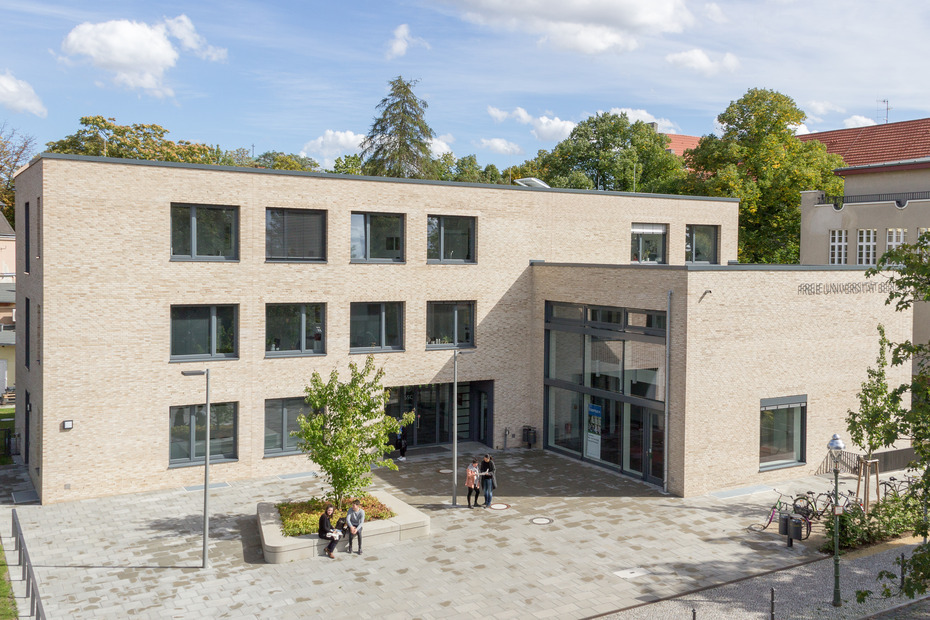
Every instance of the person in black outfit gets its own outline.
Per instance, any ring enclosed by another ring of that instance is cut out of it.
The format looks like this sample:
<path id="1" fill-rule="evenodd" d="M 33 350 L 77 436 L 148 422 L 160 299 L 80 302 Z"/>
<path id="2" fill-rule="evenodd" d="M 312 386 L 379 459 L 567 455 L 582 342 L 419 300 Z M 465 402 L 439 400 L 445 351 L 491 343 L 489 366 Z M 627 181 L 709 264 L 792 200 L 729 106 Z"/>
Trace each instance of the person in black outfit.
<path id="1" fill-rule="evenodd" d="M 327 504 L 319 520 L 319 527 L 318 536 L 322 539 L 329 539 L 330 541 L 325 550 L 328 557 L 334 559 L 333 552 L 339 539 L 340 538 L 331 533 L 336 531 L 331 522 L 331 518 L 334 513 L 334 506 L 331 504 Z"/>
<path id="2" fill-rule="evenodd" d="M 490 454 L 486 454 L 479 467 L 479 475 L 485 499 L 484 508 L 488 508 L 492 502 L 493 494 L 493 489 L 495 485 L 494 476 L 495 478 L 495 466 L 492 458 Z"/>

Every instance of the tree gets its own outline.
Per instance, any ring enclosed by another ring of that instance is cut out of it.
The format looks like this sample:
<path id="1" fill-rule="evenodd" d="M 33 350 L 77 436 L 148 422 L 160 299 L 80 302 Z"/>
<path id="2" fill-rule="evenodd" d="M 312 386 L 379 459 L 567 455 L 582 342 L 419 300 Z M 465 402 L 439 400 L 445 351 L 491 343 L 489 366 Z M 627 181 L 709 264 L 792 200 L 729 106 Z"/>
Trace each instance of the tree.
<path id="1" fill-rule="evenodd" d="M 641 121 L 631 122 L 625 113 L 599 113 L 577 124 L 568 138 L 559 143 L 545 159 L 546 175 L 542 178 L 555 187 L 577 187 L 585 185 L 576 173 L 581 172 L 590 179 L 590 187 L 602 190 L 652 192 L 672 192 L 685 174 L 681 159 L 666 150 L 669 139 Z"/>
<path id="2" fill-rule="evenodd" d="M 740 197 L 739 259 L 744 262 L 767 263 L 797 263 L 799 259 L 800 235 L 800 191 L 823 189 L 828 194 L 842 194 L 842 180 L 832 172 L 844 164 L 840 156 L 827 153 L 824 145 L 816 141 L 802 142 L 795 137 L 793 130 L 807 118 L 790 97 L 771 90 L 751 89 L 716 118 L 723 131 L 721 137 L 710 135 L 702 137 L 697 147 L 685 153 L 685 159 L 691 171 L 685 185 L 688 194 Z"/>
<path id="3" fill-rule="evenodd" d="M 428 104 L 415 96 L 412 89 L 418 81 L 407 81 L 400 75 L 390 82 L 390 94 L 382 99 L 377 108 L 381 114 L 375 118 L 368 134 L 362 144 L 361 156 L 363 160 L 365 173 L 370 175 L 406 178 L 425 178 L 429 175 L 430 153 L 430 143 L 435 134 L 423 118 Z"/>
<path id="4" fill-rule="evenodd" d="M 300 430 L 293 432 L 299 439 L 298 446 L 314 462 L 319 465 L 332 489 L 326 498 L 341 506 L 341 499 L 362 493 L 370 483 L 372 467 L 385 467 L 396 470 L 396 464 L 383 456 L 393 449 L 389 444 L 390 434 L 399 432 L 402 426 L 411 424 L 414 419 L 414 412 L 405 413 L 399 420 L 387 415 L 384 408 L 388 395 L 381 382 L 384 374 L 383 368 L 375 370 L 374 357 L 369 355 L 362 370 L 353 362 L 349 363 L 350 379 L 345 382 L 340 381 L 338 371 L 334 369 L 325 383 L 316 371 L 305 390 L 312 413 L 299 416 Z"/>
<path id="5" fill-rule="evenodd" d="M 14 128 L 7 128 L 6 123 L 1 123 L 0 128 L 0 211 L 15 230 L 15 205 L 14 182 L 13 177 L 18 169 L 27 164 L 33 153 L 35 141 L 32 136 L 20 133 Z"/>
<path id="6" fill-rule="evenodd" d="M 164 137 L 170 132 L 157 124 L 134 124 L 130 126 L 117 125 L 114 118 L 105 118 L 101 116 L 90 116 L 80 118 L 82 129 L 60 140 L 46 143 L 46 148 L 49 152 L 134 159 L 209 164 L 216 164 L 216 149 L 208 145 L 185 141 L 173 142 Z"/>
<path id="7" fill-rule="evenodd" d="M 336 158 L 332 172 L 337 174 L 360 175 L 362 174 L 362 170 L 361 157 L 357 154 L 347 154 L 347 155 Z"/>
<path id="8" fill-rule="evenodd" d="M 310 171 L 315 171 L 319 170 L 319 165 L 314 159 L 296 154 L 287 154 L 277 151 L 267 151 L 254 159 L 254 167 L 281 170 Z"/>
<path id="9" fill-rule="evenodd" d="M 902 406 L 902 394 L 899 390 L 890 388 L 887 380 L 886 371 L 888 364 L 887 353 L 893 346 L 886 336 L 884 326 L 879 324 L 879 352 L 875 368 L 867 368 L 868 379 L 862 383 L 860 392 L 858 393 L 859 405 L 858 411 L 848 410 L 846 421 L 851 440 L 866 453 L 866 458 L 870 460 L 878 448 L 891 446 L 899 436 L 899 422 L 904 416 L 904 410 Z"/>

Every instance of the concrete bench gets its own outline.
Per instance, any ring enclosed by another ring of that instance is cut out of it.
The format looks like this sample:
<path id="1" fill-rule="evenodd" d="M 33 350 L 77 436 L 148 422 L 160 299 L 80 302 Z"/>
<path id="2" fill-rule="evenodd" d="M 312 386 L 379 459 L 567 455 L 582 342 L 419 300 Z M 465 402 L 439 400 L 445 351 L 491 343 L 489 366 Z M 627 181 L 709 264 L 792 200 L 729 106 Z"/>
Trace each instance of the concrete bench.
<path id="1" fill-rule="evenodd" d="M 281 518 L 274 502 L 262 502 L 257 505 L 257 516 L 265 561 L 272 564 L 283 563 L 295 560 L 322 555 L 328 540 L 320 539 L 317 534 L 297 536 L 285 536 L 282 532 Z M 388 520 L 366 521 L 362 531 L 365 550 L 379 545 L 430 536 L 430 520 L 427 515 L 405 503 L 394 496 L 382 491 L 371 491 L 370 494 L 389 507 L 397 515 Z M 340 541 L 338 549 L 342 549 L 346 542 Z"/>

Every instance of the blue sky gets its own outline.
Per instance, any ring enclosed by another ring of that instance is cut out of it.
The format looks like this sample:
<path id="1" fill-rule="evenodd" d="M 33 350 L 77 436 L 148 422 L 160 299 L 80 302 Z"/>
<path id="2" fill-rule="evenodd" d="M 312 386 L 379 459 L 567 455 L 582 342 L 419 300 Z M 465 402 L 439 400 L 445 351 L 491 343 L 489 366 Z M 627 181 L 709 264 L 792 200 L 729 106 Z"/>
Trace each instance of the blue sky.
<path id="1" fill-rule="evenodd" d="M 427 121 L 437 134 L 433 152 L 452 151 L 456 157 L 476 153 L 480 164 L 511 165 L 552 147 L 577 123 L 598 111 L 627 111 L 632 118 L 658 122 L 661 131 L 697 135 L 713 133 L 715 116 L 751 87 L 775 89 L 792 97 L 810 116 L 801 131 L 827 130 L 885 121 L 884 99 L 889 101 L 891 122 L 930 116 L 930 83 L 926 78 L 925 59 L 930 57 L 930 4 L 916 0 L 882 3 L 853 0 L 543 0 L 271 1 L 177 2 L 158 0 L 71 2 L 0 0 L 0 123 L 34 136 L 40 146 L 76 131 L 81 115 L 104 115 L 122 124 L 156 123 L 172 131 L 168 137 L 250 149 L 304 153 L 329 166 L 338 155 L 357 151 L 357 144 L 370 127 L 376 107 L 394 76 L 419 80 L 415 91 L 428 102 Z"/>

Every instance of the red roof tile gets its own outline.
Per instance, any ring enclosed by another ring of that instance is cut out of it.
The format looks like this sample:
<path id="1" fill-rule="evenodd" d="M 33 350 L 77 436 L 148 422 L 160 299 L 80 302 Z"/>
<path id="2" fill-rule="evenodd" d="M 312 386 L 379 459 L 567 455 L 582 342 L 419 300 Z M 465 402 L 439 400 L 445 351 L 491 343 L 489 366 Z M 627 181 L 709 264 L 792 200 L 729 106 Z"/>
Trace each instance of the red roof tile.
<path id="1" fill-rule="evenodd" d="M 796 136 L 803 141 L 817 140 L 825 144 L 828 152 L 841 155 L 847 166 L 856 166 L 884 162 L 914 159 L 930 156 L 930 118 L 916 120 L 805 134 Z"/>
<path id="2" fill-rule="evenodd" d="M 670 140 L 667 149 L 677 156 L 683 156 L 684 154 L 685 150 L 696 148 L 701 137 L 676 134 L 665 134 Z"/>

